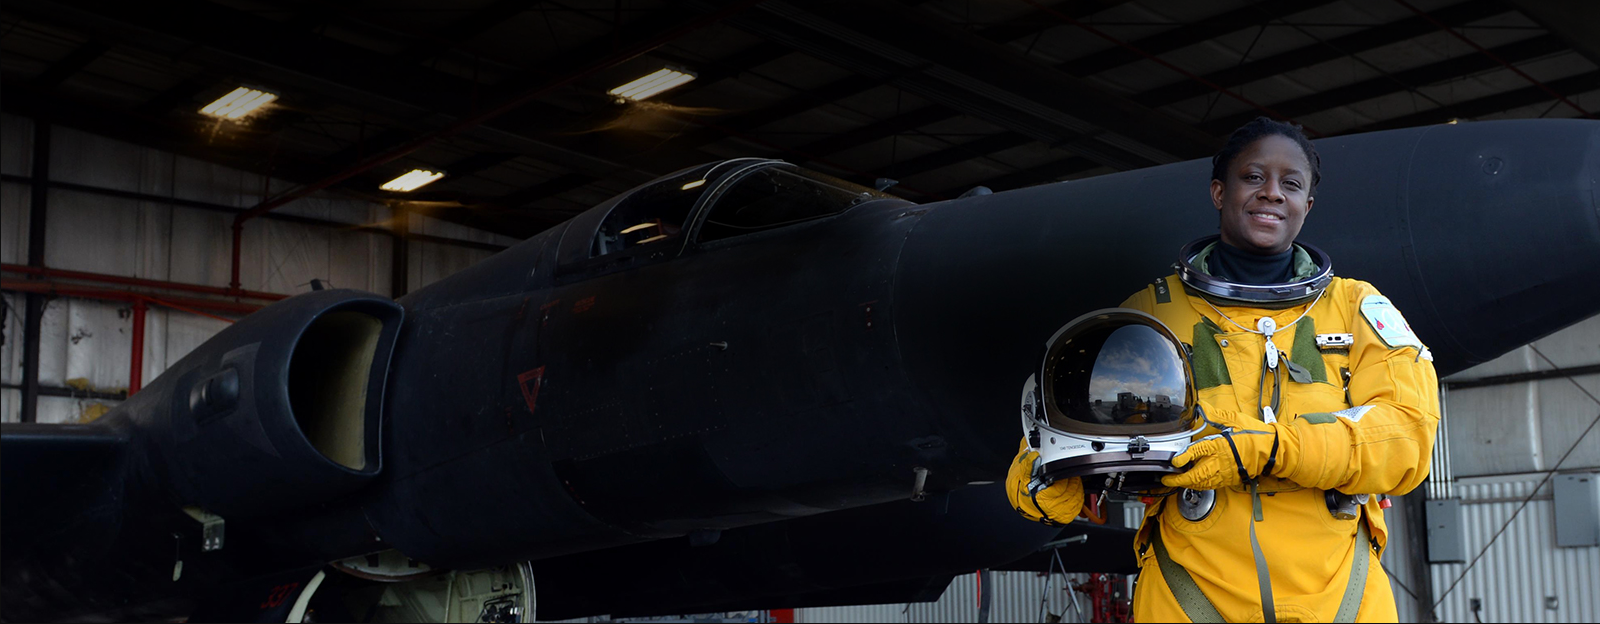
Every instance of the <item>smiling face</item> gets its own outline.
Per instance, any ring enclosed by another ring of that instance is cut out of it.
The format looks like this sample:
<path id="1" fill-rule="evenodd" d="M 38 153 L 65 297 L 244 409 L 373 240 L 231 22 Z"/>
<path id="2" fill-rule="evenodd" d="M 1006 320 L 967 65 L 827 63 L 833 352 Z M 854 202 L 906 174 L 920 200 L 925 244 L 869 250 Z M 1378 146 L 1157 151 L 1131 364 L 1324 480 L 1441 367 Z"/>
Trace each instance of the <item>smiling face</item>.
<path id="1" fill-rule="evenodd" d="M 1238 154 L 1224 171 L 1223 179 L 1211 181 L 1211 193 L 1214 205 L 1220 212 L 1220 232 L 1222 241 L 1244 251 L 1264 255 L 1280 253 L 1287 250 L 1298 234 L 1313 203 L 1311 192 L 1311 168 L 1305 153 L 1294 140 L 1273 133 L 1255 141 Z"/>

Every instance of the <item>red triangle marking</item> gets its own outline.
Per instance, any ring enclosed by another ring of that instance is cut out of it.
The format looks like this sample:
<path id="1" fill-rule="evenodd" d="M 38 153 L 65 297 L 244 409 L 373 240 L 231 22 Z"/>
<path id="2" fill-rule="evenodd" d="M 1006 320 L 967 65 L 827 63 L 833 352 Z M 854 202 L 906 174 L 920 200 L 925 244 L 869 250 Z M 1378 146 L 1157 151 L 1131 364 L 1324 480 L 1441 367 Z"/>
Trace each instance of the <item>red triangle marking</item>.
<path id="1" fill-rule="evenodd" d="M 1376 323 L 1376 327 L 1378 330 L 1382 330 L 1386 328 L 1385 327 L 1381 320 L 1377 320 Z"/>

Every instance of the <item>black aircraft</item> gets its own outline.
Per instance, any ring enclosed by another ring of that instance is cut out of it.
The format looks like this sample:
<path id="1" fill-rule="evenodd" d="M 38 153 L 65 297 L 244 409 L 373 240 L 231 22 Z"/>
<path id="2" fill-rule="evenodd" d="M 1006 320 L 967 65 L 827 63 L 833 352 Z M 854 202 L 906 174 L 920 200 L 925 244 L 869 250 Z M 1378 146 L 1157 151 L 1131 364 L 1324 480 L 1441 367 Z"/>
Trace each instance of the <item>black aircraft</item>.
<path id="1" fill-rule="evenodd" d="M 978 569 L 1043 569 L 1041 545 L 1088 532 L 1089 542 L 1061 549 L 1068 570 L 1131 571 L 1127 532 L 1094 526 L 1046 527 L 1017 519 L 997 487 L 1019 443 L 1017 396 L 1047 337 L 1069 318 L 1118 302 L 1147 281 L 1168 274 L 1180 245 L 1217 227 L 1206 191 L 1210 162 L 1199 161 L 919 205 L 774 160 L 738 159 L 683 170 L 627 192 L 483 262 L 399 300 L 348 290 L 313 291 L 267 307 L 222 331 L 93 425 L 4 425 L 0 489 L 4 495 L 0 595 L 4 620 L 110 619 L 273 620 L 311 616 L 322 621 L 443 617 L 492 620 L 676 613 L 929 600 L 954 576 Z M 1440 373 L 1458 372 L 1600 311 L 1600 122 L 1504 121 L 1418 128 L 1319 140 L 1325 179 L 1302 237 L 1329 252 L 1338 274 L 1368 279 L 1393 299 L 1434 352 Z"/>

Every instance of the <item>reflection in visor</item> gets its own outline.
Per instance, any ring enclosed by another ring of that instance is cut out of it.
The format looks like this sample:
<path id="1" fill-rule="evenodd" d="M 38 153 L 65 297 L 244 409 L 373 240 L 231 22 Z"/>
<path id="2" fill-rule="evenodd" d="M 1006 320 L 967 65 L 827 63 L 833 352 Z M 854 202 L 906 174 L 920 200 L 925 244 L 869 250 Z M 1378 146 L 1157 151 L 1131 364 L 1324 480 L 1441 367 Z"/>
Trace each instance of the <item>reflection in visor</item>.
<path id="1" fill-rule="evenodd" d="M 1152 327 L 1142 323 L 1090 323 L 1072 335 L 1062 337 L 1051 349 L 1045 367 L 1047 412 L 1051 426 L 1061 431 L 1100 434 L 1154 433 L 1184 430 L 1189 422 L 1187 373 L 1184 359 L 1174 342 Z"/>

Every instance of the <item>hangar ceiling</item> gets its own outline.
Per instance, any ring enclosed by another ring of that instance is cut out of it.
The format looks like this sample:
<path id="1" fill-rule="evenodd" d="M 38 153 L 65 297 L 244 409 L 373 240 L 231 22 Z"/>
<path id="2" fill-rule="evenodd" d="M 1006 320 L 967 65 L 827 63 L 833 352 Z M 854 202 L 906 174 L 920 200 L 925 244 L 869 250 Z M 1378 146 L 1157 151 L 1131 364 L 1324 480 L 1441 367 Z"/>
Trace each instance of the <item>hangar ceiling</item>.
<path id="1" fill-rule="evenodd" d="M 0 7 L 0 104 L 3 110 L 338 192 L 408 204 L 425 214 L 516 237 L 532 235 L 640 182 L 695 164 L 736 156 L 776 157 L 867 184 L 881 177 L 900 181 L 890 191 L 920 202 L 953 197 L 978 184 L 1002 190 L 1208 156 L 1232 128 L 1259 114 L 1290 119 L 1320 137 L 1461 120 L 1593 116 L 1600 98 L 1600 5 L 1552 0 L 1304 0 L 1191 2 L 1187 0 L 735 0 L 672 2 L 645 0 L 412 0 L 317 2 L 282 0 L 152 0 L 148 2 L 32 0 Z M 243 84 L 279 94 L 268 110 L 240 122 L 215 121 L 198 108 Z M 689 70 L 697 80 L 642 102 L 619 103 L 606 91 L 664 66 Z M 377 187 L 413 167 L 446 172 L 445 178 L 412 194 L 390 194 Z"/>

